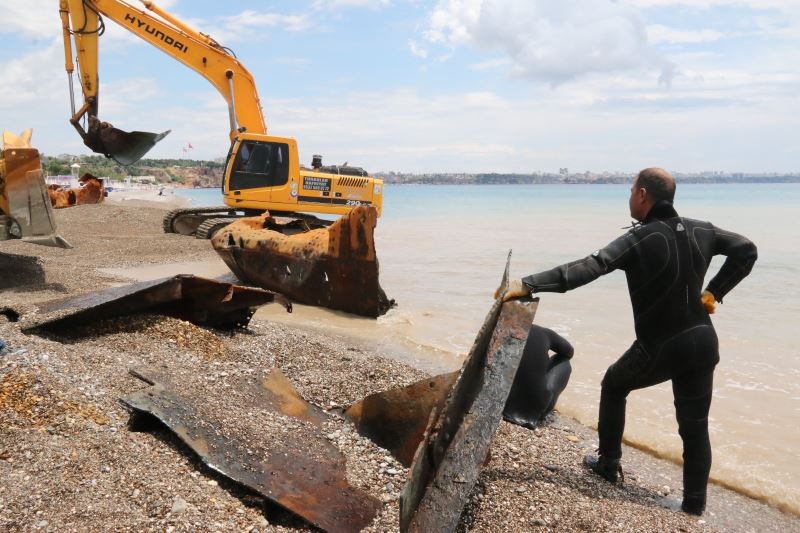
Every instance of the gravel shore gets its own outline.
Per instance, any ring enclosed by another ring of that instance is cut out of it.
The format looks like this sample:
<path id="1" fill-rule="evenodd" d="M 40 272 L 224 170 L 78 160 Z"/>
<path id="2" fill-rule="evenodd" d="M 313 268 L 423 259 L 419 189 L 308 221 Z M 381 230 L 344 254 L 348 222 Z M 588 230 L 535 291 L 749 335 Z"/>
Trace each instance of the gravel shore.
<path id="1" fill-rule="evenodd" d="M 130 374 L 131 369 L 151 368 L 205 397 L 207 412 L 244 435 L 257 451 L 266 438 L 292 438 L 287 420 L 269 418 L 265 413 L 239 413 L 229 384 L 238 379 L 264 377 L 273 366 L 281 369 L 302 397 L 330 413 L 325 437 L 345 455 L 348 482 L 378 498 L 384 505 L 368 531 L 397 531 L 398 499 L 407 471 L 385 451 L 360 436 L 337 412 L 368 394 L 411 383 L 426 376 L 424 372 L 362 348 L 352 340 L 269 322 L 252 322 L 249 331 L 232 333 L 206 330 L 173 318 L 141 316 L 92 324 L 78 336 L 46 337 L 22 334 L 20 326 L 36 302 L 125 282 L 96 270 L 171 262 L 203 261 L 217 256 L 207 241 L 161 233 L 162 209 L 103 204 L 60 210 L 56 215 L 60 233 L 76 248 L 69 250 L 50 249 L 17 242 L 0 242 L 0 307 L 11 307 L 22 315 L 22 322 L 12 322 L 0 314 L 0 336 L 8 345 L 0 365 L 0 530 L 96 531 L 313 531 L 303 521 L 208 470 L 168 430 L 132 431 L 128 426 L 129 414 L 118 398 L 148 386 Z M 614 487 L 587 473 L 580 461 L 596 444 L 594 431 L 556 414 L 543 426 L 531 431 L 502 422 L 492 446 L 490 462 L 486 465 L 461 520 L 460 531 L 800 531 L 800 520 L 721 487 L 711 486 L 709 510 L 701 520 L 662 506 L 680 501 L 680 468 L 635 450 L 625 448 L 626 483 Z"/>

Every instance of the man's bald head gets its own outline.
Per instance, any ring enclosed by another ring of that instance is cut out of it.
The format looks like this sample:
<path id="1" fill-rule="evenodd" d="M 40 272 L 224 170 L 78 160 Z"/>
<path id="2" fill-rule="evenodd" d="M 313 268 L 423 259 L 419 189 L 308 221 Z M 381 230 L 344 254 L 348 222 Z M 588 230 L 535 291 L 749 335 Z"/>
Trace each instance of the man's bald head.
<path id="1" fill-rule="evenodd" d="M 673 176 L 667 171 L 661 168 L 651 167 L 653 168 L 647 168 L 639 172 L 634 184 L 635 189 L 645 189 L 648 198 L 653 205 L 662 200 L 673 202 L 676 188 L 676 184 Z"/>

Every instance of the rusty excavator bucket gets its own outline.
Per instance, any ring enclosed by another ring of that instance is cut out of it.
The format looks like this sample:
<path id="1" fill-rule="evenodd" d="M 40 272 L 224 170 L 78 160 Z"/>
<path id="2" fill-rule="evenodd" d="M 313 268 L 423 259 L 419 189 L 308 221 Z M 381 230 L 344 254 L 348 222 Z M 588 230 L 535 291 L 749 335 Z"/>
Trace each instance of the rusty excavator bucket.
<path id="1" fill-rule="evenodd" d="M 94 115 L 89 115 L 89 123 L 88 132 L 83 130 L 75 118 L 72 122 L 82 137 L 85 145 L 95 152 L 100 153 L 115 160 L 122 165 L 131 165 L 143 157 L 148 151 L 169 134 L 171 129 L 159 134 L 139 131 L 127 132 L 114 127 L 109 123 L 100 121 Z"/>
<path id="2" fill-rule="evenodd" d="M 15 238 L 36 244 L 65 248 L 72 248 L 63 238 L 56 234 L 53 211 L 43 177 L 39 153 L 30 143 L 31 129 L 18 136 L 8 132 L 3 132 L 3 143 L 0 155 L 0 241 Z"/>
<path id="3" fill-rule="evenodd" d="M 218 231 L 212 240 L 213 246 L 234 274 L 244 281 L 282 294 L 298 303 L 325 307 L 374 318 L 386 313 L 396 303 L 388 298 L 379 284 L 379 267 L 375 249 L 374 232 L 377 221 L 377 210 L 370 206 L 359 206 L 326 228 L 309 229 L 301 219 L 283 224 L 267 213 L 257 217 L 240 219 Z"/>

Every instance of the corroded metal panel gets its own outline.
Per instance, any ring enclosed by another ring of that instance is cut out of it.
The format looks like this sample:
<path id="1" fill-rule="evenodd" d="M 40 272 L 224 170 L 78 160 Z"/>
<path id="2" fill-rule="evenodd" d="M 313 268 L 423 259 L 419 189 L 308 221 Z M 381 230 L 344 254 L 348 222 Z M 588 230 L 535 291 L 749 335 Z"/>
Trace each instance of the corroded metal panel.
<path id="1" fill-rule="evenodd" d="M 33 322 L 25 326 L 26 330 L 63 330 L 86 325 L 98 320 L 138 313 L 162 314 L 186 320 L 201 325 L 223 328 L 245 327 L 255 311 L 261 305 L 277 301 L 291 307 L 281 296 L 265 290 L 240 286 L 189 275 L 179 275 L 173 277 L 110 288 L 37 304 L 38 313 Z"/>
<path id="2" fill-rule="evenodd" d="M 388 450 L 406 467 L 411 465 L 414 455 L 424 435 L 431 414 L 440 410 L 458 376 L 458 371 L 421 380 L 406 387 L 397 388 L 370 395 L 345 410 L 345 415 L 353 422 L 360 434 L 370 439 L 380 446 Z"/>
<path id="3" fill-rule="evenodd" d="M 408 481 L 401 494 L 400 531 L 425 532 L 449 532 L 454 530 L 488 452 L 492 437 L 502 417 L 502 412 L 521 358 L 526 338 L 538 304 L 538 299 L 523 299 L 504 303 L 498 298 L 492 306 L 442 410 L 438 415 L 432 414 L 424 439 L 417 450 Z M 501 286 L 507 286 L 508 265 Z"/>
<path id="4" fill-rule="evenodd" d="M 126 396 L 120 401 L 135 413 L 151 415 L 157 418 L 197 454 L 203 463 L 214 471 L 258 493 L 323 530 L 333 533 L 349 533 L 359 531 L 371 523 L 381 505 L 377 499 L 347 484 L 344 455 L 322 435 L 326 414 L 304 401 L 278 369 L 272 369 L 267 379 L 238 378 L 230 381 L 218 390 L 197 389 L 169 384 L 169 376 L 156 376 L 152 371 L 136 372 L 137 376 L 152 384 L 150 388 Z M 240 392 L 242 400 L 225 412 L 205 410 L 209 395 L 232 390 Z M 263 422 L 264 412 L 276 420 L 283 431 L 271 432 L 269 426 L 242 427 L 241 420 L 249 421 L 257 410 Z M 298 420 L 288 432 L 280 421 L 290 417 Z"/>
<path id="5" fill-rule="evenodd" d="M 44 182 L 41 167 L 39 152 L 33 148 L 7 148 L 0 151 L 0 215 L 6 214 L 13 222 L 7 230 L 11 236 L 36 244 L 66 248 L 72 248 L 63 238 L 57 235 L 53 212 Z M 0 234 L 0 239 L 5 237 Z"/>
<path id="6" fill-rule="evenodd" d="M 278 292 L 299 303 L 330 308 L 370 317 L 379 317 L 394 305 L 379 285 L 379 267 L 375 249 L 374 232 L 377 221 L 377 212 L 374 207 L 360 206 L 327 227 L 304 231 L 296 226 L 304 222 L 296 221 L 288 225 L 282 225 L 274 218 L 266 214 L 260 217 L 241 219 L 218 231 L 212 241 L 212 245 L 234 274 L 245 282 Z"/>

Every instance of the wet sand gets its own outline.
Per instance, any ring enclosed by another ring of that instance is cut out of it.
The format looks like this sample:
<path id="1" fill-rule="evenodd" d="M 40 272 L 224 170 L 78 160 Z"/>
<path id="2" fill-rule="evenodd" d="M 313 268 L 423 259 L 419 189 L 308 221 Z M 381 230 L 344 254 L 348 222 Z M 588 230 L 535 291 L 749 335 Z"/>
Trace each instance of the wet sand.
<path id="1" fill-rule="evenodd" d="M 249 335 L 200 331 L 168 318 L 149 328 L 114 331 L 66 342 L 21 334 L 19 325 L 0 317 L 0 335 L 10 346 L 0 362 L 0 428 L 0 530 L 88 530 L 98 528 L 128 530 L 230 530 L 281 531 L 308 530 L 307 526 L 201 467 L 167 432 L 138 433 L 127 430 L 128 414 L 117 401 L 121 395 L 144 388 L 127 370 L 138 365 L 167 365 L 179 372 L 205 372 L 219 380 L 233 374 L 279 367 L 307 400 L 323 407 L 349 404 L 372 392 L 411 382 L 425 375 L 423 370 L 376 352 L 359 340 L 335 335 L 321 327 L 313 330 L 291 326 L 289 314 L 280 323 L 264 319 L 255 322 Z M 531 432 L 502 422 L 492 448 L 492 457 L 474 491 L 459 528 L 475 531 L 798 531 L 800 520 L 719 486 L 710 486 L 709 511 L 701 520 L 659 506 L 665 494 L 680 501 L 680 468 L 633 449 L 625 448 L 626 484 L 613 487 L 588 474 L 579 462 L 596 444 L 596 432 L 558 414 L 548 424 Z M 176 273 L 225 274 L 208 242 L 160 232 L 162 209 L 105 204 L 57 211 L 60 233 L 76 247 L 72 250 L 47 249 L 16 242 L 0 242 L 0 307 L 11 306 L 24 315 L 35 302 L 125 282 L 130 279 Z M 403 470 L 391 475 L 380 464 L 385 454 L 352 436 L 348 424 L 339 420 L 339 437 L 333 441 L 347 457 L 349 482 L 379 496 L 384 506 L 371 531 L 396 531 L 397 497 L 403 483 Z M 181 344 L 181 339 L 211 335 L 205 344 Z M 18 392 L 3 396 L 6 389 Z"/>

